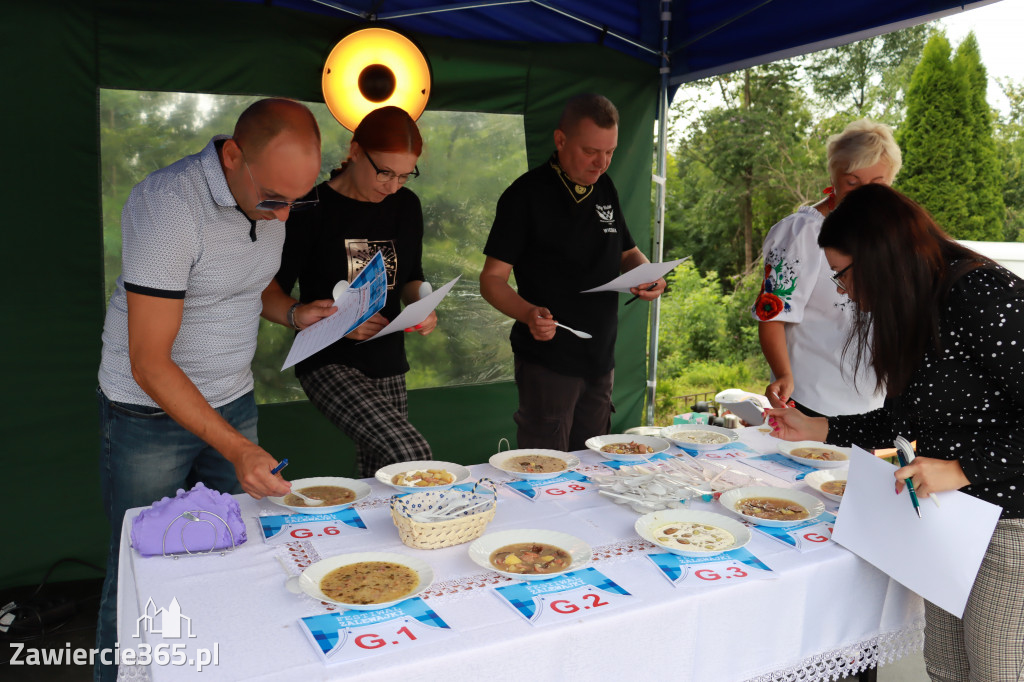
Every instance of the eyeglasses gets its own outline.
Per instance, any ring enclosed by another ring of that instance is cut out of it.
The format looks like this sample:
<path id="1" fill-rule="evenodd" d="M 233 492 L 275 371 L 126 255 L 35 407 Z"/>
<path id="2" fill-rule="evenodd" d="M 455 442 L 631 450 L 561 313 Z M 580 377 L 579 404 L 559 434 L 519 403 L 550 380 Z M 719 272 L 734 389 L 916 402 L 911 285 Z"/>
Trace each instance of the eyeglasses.
<path id="1" fill-rule="evenodd" d="M 244 152 L 240 146 L 238 146 L 239 150 L 242 154 L 244 164 L 260 201 L 256 205 L 254 209 L 264 211 L 273 211 L 287 208 L 293 211 L 301 211 L 316 206 L 319 202 L 318 189 L 314 184 L 314 191 L 315 199 L 311 200 L 298 200 L 294 201 L 272 200 L 262 200 L 259 187 L 255 181 L 247 162 Z"/>
<path id="2" fill-rule="evenodd" d="M 418 165 L 414 165 L 414 171 L 406 174 L 397 174 L 390 170 L 383 170 L 378 168 L 368 153 L 364 149 L 364 154 L 376 173 L 376 177 L 377 181 L 383 184 L 397 179 L 399 185 L 403 185 L 411 178 L 415 178 L 419 176 Z"/>
<path id="3" fill-rule="evenodd" d="M 849 264 L 841 270 L 830 275 L 830 279 L 836 286 L 838 288 L 845 292 L 847 291 L 846 285 L 842 282 L 840 278 L 853 266 L 852 260 L 850 264 Z"/>

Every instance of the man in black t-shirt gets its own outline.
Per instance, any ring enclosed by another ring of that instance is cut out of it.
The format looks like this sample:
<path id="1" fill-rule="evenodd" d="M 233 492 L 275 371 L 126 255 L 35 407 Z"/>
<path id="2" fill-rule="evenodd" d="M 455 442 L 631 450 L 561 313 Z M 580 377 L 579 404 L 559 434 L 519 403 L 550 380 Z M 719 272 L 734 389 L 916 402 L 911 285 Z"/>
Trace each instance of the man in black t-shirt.
<path id="1" fill-rule="evenodd" d="M 516 320 L 510 335 L 515 361 L 515 374 L 520 403 L 515 416 L 519 448 L 547 448 L 565 451 L 583 449 L 586 438 L 609 433 L 618 301 L 616 292 L 581 293 L 649 260 L 636 246 L 623 219 L 615 186 L 605 174 L 617 144 L 618 114 L 613 104 L 602 95 L 586 94 L 569 98 L 554 135 L 556 151 L 548 161 L 517 179 L 501 196 L 484 252 L 487 257 L 480 278 L 481 295 L 497 309 Z M 664 279 L 631 290 L 646 301 L 658 297 L 665 288 Z M 565 330 L 556 331 L 556 321 L 594 336 L 584 340 Z M 509 276 L 514 273 L 519 292 L 509 285 Z"/>

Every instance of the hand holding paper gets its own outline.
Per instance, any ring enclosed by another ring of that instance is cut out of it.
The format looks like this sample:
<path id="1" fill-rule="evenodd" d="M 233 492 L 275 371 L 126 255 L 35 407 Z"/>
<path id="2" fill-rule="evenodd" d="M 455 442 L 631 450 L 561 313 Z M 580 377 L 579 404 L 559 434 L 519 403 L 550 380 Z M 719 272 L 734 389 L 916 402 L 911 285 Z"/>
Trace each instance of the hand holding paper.
<path id="1" fill-rule="evenodd" d="M 381 337 L 394 332 L 401 331 L 421 323 L 427 319 L 460 278 L 460 275 L 447 283 L 436 291 L 417 301 L 406 306 L 398 316 L 385 327 L 376 333 L 370 340 Z"/>
<path id="2" fill-rule="evenodd" d="M 620 275 L 606 284 L 586 290 L 580 293 L 593 293 L 605 291 L 613 291 L 625 293 L 629 293 L 631 289 L 652 283 L 665 276 L 688 258 L 688 257 L 672 261 L 657 263 L 644 263 Z"/>

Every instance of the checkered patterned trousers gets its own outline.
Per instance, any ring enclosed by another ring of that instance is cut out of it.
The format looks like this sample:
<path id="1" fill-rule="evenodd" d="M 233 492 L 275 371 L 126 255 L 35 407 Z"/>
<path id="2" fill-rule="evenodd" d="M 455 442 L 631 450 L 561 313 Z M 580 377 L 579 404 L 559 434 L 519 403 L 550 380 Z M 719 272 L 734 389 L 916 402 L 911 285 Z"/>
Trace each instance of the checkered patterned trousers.
<path id="1" fill-rule="evenodd" d="M 408 420 L 406 380 L 404 374 L 381 378 L 372 378 L 353 368 L 344 365 L 330 364 L 303 375 L 299 381 L 311 402 L 336 426 L 354 441 L 360 476 L 371 478 L 380 467 L 397 462 L 427 460 L 432 459 L 431 449 L 426 440 Z"/>
<path id="2" fill-rule="evenodd" d="M 926 625 L 924 654 L 927 672 L 933 682 L 1024 682 L 1024 519 L 1006 519 L 999 522 L 983 560 L 962 619 L 958 618 L 929 602 L 925 602 Z"/>

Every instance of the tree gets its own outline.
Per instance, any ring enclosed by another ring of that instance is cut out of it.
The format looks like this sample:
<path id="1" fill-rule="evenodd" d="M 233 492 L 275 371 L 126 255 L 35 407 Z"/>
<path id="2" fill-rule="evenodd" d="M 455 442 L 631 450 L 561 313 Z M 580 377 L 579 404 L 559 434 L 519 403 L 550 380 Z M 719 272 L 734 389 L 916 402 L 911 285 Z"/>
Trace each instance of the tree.
<path id="1" fill-rule="evenodd" d="M 966 100 L 963 110 L 966 119 L 965 134 L 961 141 L 961 153 L 965 158 L 964 163 L 971 166 L 971 180 L 967 188 L 967 216 L 963 231 L 970 239 L 995 241 L 1003 239 L 1005 223 L 1005 206 L 1003 200 L 1000 161 L 997 155 L 992 123 L 993 115 L 986 99 L 988 81 L 986 69 L 982 64 L 976 36 L 971 31 L 958 47 L 953 60 L 953 66 L 957 76 L 965 82 Z"/>
<path id="2" fill-rule="evenodd" d="M 803 183 L 794 181 L 793 165 L 803 165 L 806 155 L 805 140 L 810 118 L 797 85 L 796 63 L 783 61 L 707 80 L 703 87 L 717 89 L 722 104 L 701 112 L 685 134 L 675 155 L 678 174 L 668 185 L 669 220 L 680 221 L 668 231 L 684 240 L 682 244 L 667 244 L 670 253 L 691 252 L 702 269 L 716 267 L 724 276 L 751 270 L 766 229 L 780 216 L 792 211 L 794 187 L 804 188 Z"/>
<path id="3" fill-rule="evenodd" d="M 1006 78 L 998 81 L 1010 104 L 1009 113 L 997 117 L 994 133 L 997 151 L 1001 163 L 1002 183 L 1002 193 L 1006 212 L 1005 216 L 1004 239 L 1009 241 L 1024 240 L 1024 84 L 1016 84 Z"/>
<path id="4" fill-rule="evenodd" d="M 966 114 L 964 110 L 966 81 L 957 75 L 950 60 L 951 47 L 945 36 L 940 33 L 932 36 L 925 47 L 921 61 L 915 69 L 907 97 L 907 116 L 898 136 L 904 159 L 903 169 L 896 181 L 896 187 L 923 205 L 950 234 L 959 238 L 971 238 L 968 230 L 967 188 L 972 185 L 974 169 L 962 152 L 962 141 L 967 132 Z"/>
<path id="5" fill-rule="evenodd" d="M 925 24 L 821 51 L 808 56 L 805 67 L 811 85 L 819 103 L 817 107 L 824 113 L 834 112 L 842 114 L 850 120 L 867 117 L 896 126 L 903 117 L 903 102 L 913 69 L 919 60 L 930 29 Z"/>

